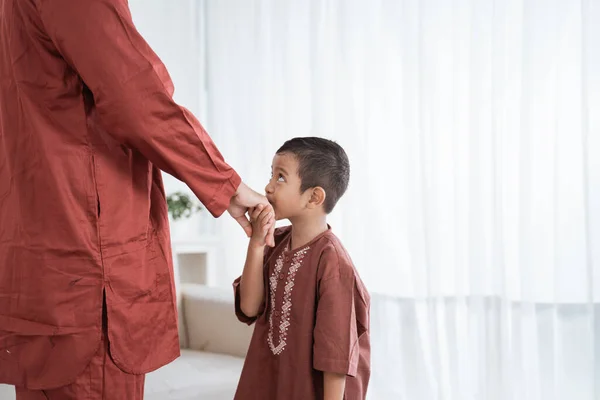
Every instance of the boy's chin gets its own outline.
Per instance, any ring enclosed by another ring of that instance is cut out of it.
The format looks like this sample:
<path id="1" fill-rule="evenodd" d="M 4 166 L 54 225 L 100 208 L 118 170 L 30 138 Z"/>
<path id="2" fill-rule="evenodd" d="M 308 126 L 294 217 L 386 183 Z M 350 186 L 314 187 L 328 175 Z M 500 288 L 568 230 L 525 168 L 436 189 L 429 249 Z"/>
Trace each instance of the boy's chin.
<path id="1" fill-rule="evenodd" d="M 274 211 L 275 215 L 274 217 L 276 221 L 280 221 L 286 219 L 287 217 L 276 208 L 273 206 Z"/>
<path id="2" fill-rule="evenodd" d="M 285 214 L 286 213 L 281 213 L 276 210 L 275 211 L 275 220 L 278 221 L 288 220 L 289 219 L 289 215 Z"/>
<path id="3" fill-rule="evenodd" d="M 284 219 L 288 219 L 284 216 L 279 215 L 276 211 L 275 216 L 275 220 L 277 221 L 286 220 Z"/>

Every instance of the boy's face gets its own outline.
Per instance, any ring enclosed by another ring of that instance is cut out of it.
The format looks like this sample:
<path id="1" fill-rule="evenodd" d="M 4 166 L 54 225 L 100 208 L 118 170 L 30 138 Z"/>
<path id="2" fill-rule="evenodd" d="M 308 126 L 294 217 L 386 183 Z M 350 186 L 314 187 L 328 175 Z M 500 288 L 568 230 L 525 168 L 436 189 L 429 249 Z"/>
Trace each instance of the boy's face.
<path id="1" fill-rule="evenodd" d="M 298 174 L 298 162 L 295 156 L 289 153 L 283 153 L 281 154 L 276 154 L 273 159 L 271 178 L 265 189 L 266 197 L 274 208 L 276 220 L 295 218 L 303 213 L 310 198 L 310 189 L 303 193 L 300 192 L 301 186 L 301 180 Z"/>

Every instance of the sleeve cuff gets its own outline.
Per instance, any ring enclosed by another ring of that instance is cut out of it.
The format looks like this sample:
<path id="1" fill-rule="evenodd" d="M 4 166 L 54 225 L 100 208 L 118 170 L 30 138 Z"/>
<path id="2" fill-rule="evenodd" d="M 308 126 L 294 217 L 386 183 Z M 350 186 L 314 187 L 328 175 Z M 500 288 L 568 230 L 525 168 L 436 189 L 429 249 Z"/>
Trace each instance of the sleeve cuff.
<path id="1" fill-rule="evenodd" d="M 351 363 L 347 360 L 335 359 L 321 358 L 315 357 L 313 363 L 313 368 L 318 371 L 335 373 L 350 376 L 355 377 L 357 373 L 357 366 L 355 363 Z"/>
<path id="2" fill-rule="evenodd" d="M 251 325 L 257 320 L 258 316 L 254 317 L 248 317 L 242 312 L 240 304 L 241 300 L 240 295 L 240 284 L 241 276 L 234 281 L 233 285 L 235 300 L 235 314 L 239 321 L 248 325 Z"/>
<path id="3" fill-rule="evenodd" d="M 232 197 L 233 197 L 241 183 L 241 177 L 233 170 L 233 175 L 218 189 L 212 199 L 205 205 L 207 209 L 214 217 L 218 218 L 226 211 L 229 206 Z"/>

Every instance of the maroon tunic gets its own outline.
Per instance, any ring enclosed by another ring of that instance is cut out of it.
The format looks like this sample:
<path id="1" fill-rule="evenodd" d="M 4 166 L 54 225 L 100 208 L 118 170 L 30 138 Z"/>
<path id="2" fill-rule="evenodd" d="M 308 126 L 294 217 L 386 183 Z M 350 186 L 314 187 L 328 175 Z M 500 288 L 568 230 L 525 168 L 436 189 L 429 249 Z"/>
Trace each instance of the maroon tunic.
<path id="1" fill-rule="evenodd" d="M 241 179 L 226 162 L 193 114 L 173 102 L 173 86 L 165 67 L 134 27 L 126 0 L 0 0 L 0 382 L 33 389 L 53 388 L 69 384 L 84 371 L 101 346 L 102 307 L 103 291 L 106 296 L 111 357 L 122 371 L 140 375 L 172 361 L 180 354 L 167 209 L 159 167 L 186 183 L 214 216 L 224 213 Z"/>
<path id="2" fill-rule="evenodd" d="M 339 240 L 329 229 L 299 249 L 290 250 L 291 230 L 290 226 L 277 229 L 275 234 L 276 246 L 265 250 L 264 278 L 265 282 L 265 301 L 256 318 L 247 318 L 240 309 L 239 277 L 234 283 L 236 313 L 240 321 L 250 324 L 255 323 L 255 328 L 235 398 L 239 400 L 250 399 L 273 400 L 306 400 L 323 398 L 323 371 L 347 375 L 345 399 L 351 400 L 364 399 L 370 375 L 370 348 L 369 323 L 370 297 L 349 256 Z"/>

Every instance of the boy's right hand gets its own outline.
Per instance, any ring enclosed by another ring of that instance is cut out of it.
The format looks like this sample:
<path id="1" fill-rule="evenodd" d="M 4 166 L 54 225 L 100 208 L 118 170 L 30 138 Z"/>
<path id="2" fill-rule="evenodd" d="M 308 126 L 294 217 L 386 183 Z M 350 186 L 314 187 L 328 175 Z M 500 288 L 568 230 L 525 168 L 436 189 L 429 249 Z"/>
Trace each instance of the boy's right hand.
<path id="1" fill-rule="evenodd" d="M 260 204 L 250 210 L 250 219 L 252 226 L 252 233 L 250 241 L 250 245 L 253 247 L 264 247 L 266 244 L 266 238 L 270 230 L 275 224 L 274 210 L 270 204 L 266 205 Z"/>

